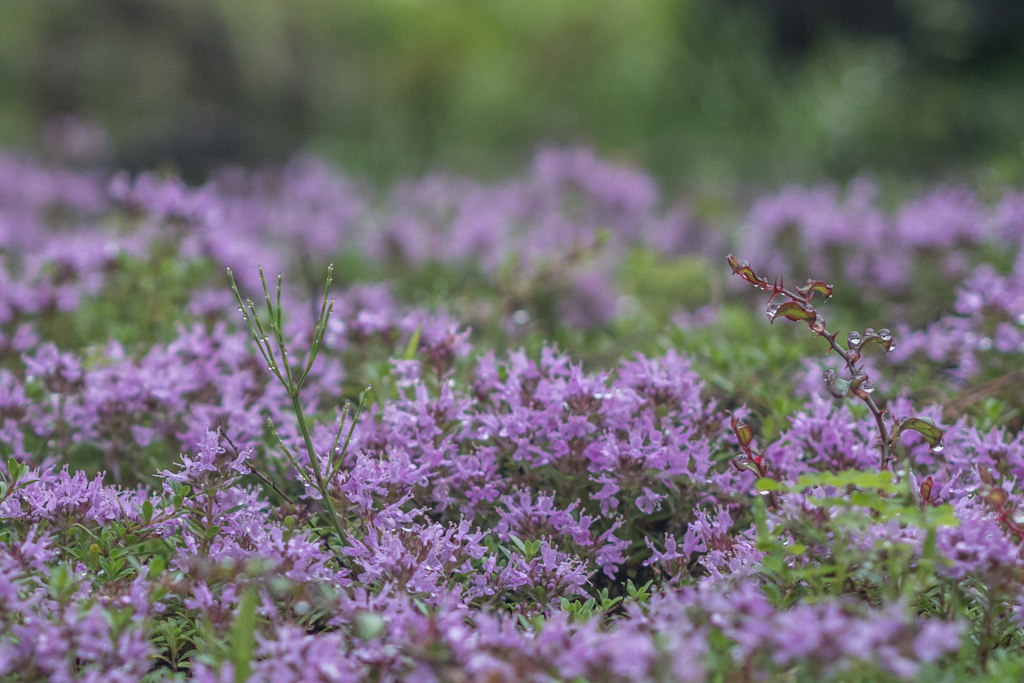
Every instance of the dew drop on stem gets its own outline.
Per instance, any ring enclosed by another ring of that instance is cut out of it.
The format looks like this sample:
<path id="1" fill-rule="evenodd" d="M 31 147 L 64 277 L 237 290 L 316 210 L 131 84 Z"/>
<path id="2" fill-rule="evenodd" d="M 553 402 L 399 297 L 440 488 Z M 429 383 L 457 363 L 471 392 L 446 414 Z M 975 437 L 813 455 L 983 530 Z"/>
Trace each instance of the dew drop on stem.
<path id="1" fill-rule="evenodd" d="M 813 322 L 810 326 L 811 330 L 816 333 L 821 334 L 825 331 L 827 323 L 825 317 L 817 313 Z"/>
<path id="2" fill-rule="evenodd" d="M 847 337 L 847 342 L 849 350 L 854 350 L 858 349 L 862 342 L 862 338 L 859 332 L 851 331 Z"/>

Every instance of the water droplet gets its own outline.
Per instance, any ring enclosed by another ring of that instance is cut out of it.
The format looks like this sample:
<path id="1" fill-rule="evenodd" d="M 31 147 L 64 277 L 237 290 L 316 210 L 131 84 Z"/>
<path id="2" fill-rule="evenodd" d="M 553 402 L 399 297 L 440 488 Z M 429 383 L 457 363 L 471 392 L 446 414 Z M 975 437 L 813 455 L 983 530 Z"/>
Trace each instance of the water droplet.
<path id="1" fill-rule="evenodd" d="M 827 323 L 825 317 L 817 313 L 814 321 L 809 328 L 814 332 L 819 334 L 824 332 L 826 328 Z"/>
<path id="2" fill-rule="evenodd" d="M 861 344 L 862 340 L 860 333 L 855 331 L 853 331 L 848 334 L 847 339 L 848 348 L 852 350 L 856 350 Z"/>
<path id="3" fill-rule="evenodd" d="M 869 394 L 874 392 L 875 388 L 871 380 L 864 380 L 860 385 L 859 389 L 864 392 Z"/>
<path id="4" fill-rule="evenodd" d="M 763 496 L 768 496 L 770 493 L 771 492 L 766 490 L 764 491 L 759 491 L 759 494 Z"/>
<path id="5" fill-rule="evenodd" d="M 870 328 L 866 328 L 864 332 L 866 336 L 870 336 L 875 334 L 873 328 L 868 327 Z"/>
<path id="6" fill-rule="evenodd" d="M 897 346 L 897 344 L 895 340 L 891 340 L 889 346 L 888 351 L 891 352 L 895 350 Z"/>
<path id="7" fill-rule="evenodd" d="M 778 303 L 772 303 L 767 306 L 766 310 L 766 314 L 770 322 L 774 320 L 778 311 L 781 307 L 782 304 Z"/>
<path id="8" fill-rule="evenodd" d="M 883 328 L 878 333 L 880 339 L 884 342 L 891 341 L 892 337 L 890 330 Z"/>
<path id="9" fill-rule="evenodd" d="M 900 477 L 904 477 L 907 475 L 907 471 L 901 469 L 896 472 L 896 475 Z"/>
<path id="10" fill-rule="evenodd" d="M 944 448 L 944 445 L 940 442 L 931 448 L 931 453 L 939 453 L 943 452 Z"/>
<path id="11" fill-rule="evenodd" d="M 1024 524 L 1024 510 L 1017 510 L 1013 515 L 1013 521 L 1017 524 Z"/>
<path id="12" fill-rule="evenodd" d="M 824 381 L 829 384 L 833 383 L 836 379 L 837 376 L 834 370 L 826 369 L 823 374 Z"/>

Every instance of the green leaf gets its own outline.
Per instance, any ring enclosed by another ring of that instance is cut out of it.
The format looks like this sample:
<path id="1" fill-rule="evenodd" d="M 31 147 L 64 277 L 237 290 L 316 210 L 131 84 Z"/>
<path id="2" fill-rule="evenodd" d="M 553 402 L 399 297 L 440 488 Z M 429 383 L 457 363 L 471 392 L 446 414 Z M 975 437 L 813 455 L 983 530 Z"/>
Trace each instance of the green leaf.
<path id="1" fill-rule="evenodd" d="M 819 280 L 812 280 L 808 279 L 806 285 L 802 287 L 796 287 L 796 291 L 802 296 L 810 302 L 814 293 L 819 293 L 826 302 L 833 295 L 833 286 Z"/>
<path id="2" fill-rule="evenodd" d="M 930 507 L 925 510 L 923 514 L 926 521 L 937 526 L 944 526 L 955 527 L 959 525 L 959 521 L 951 505 L 945 503 L 945 505 Z"/>
<path id="3" fill-rule="evenodd" d="M 256 607 L 257 597 L 255 591 L 247 588 L 242 595 L 238 613 L 231 627 L 230 636 L 230 658 L 234 666 L 236 683 L 245 683 L 250 676 L 252 655 L 255 639 L 256 617 Z"/>
<path id="4" fill-rule="evenodd" d="M 12 484 L 17 482 L 21 477 L 24 472 L 20 463 L 14 458 L 10 457 L 8 461 L 8 471 Z"/>
<path id="5" fill-rule="evenodd" d="M 768 477 L 764 477 L 758 479 L 755 483 L 755 488 L 759 491 L 778 491 L 783 490 L 782 485 L 777 481 Z"/>
<path id="6" fill-rule="evenodd" d="M 523 541 L 516 536 L 510 534 L 510 540 L 520 551 L 525 557 L 527 554 L 527 549 Z"/>
<path id="7" fill-rule="evenodd" d="M 814 322 L 818 316 L 814 308 L 796 301 L 789 301 L 780 305 L 769 304 L 768 315 L 770 322 L 774 322 L 774 320 L 781 316 L 792 321 L 806 321 L 810 324 Z"/>
<path id="8" fill-rule="evenodd" d="M 926 418 L 911 417 L 901 419 L 897 429 L 897 436 L 908 430 L 916 431 L 922 435 L 932 448 L 938 447 L 941 442 L 944 433 L 943 430 L 936 426 L 933 420 Z"/>
<path id="9" fill-rule="evenodd" d="M 101 549 L 99 545 L 93 542 L 88 549 L 88 565 L 93 568 L 98 566 L 101 553 Z"/>
<path id="10" fill-rule="evenodd" d="M 750 426 L 745 423 L 744 421 L 736 419 L 734 414 L 731 419 L 731 426 L 735 434 L 740 445 L 743 449 L 747 449 L 753 440 L 753 432 Z"/>
<path id="11" fill-rule="evenodd" d="M 151 521 L 154 513 L 154 508 L 152 504 L 149 500 L 145 500 L 142 505 L 142 515 L 143 521 L 146 525 Z"/>
<path id="12" fill-rule="evenodd" d="M 73 595 L 76 589 L 73 574 L 67 565 L 61 564 L 54 568 L 51 572 L 48 583 L 49 592 L 52 597 L 60 603 L 66 603 Z"/>
<path id="13" fill-rule="evenodd" d="M 356 615 L 355 622 L 355 629 L 357 637 L 363 640 L 370 640 L 379 636 L 384 632 L 386 625 L 382 616 L 378 613 L 361 611 Z"/>
<path id="14" fill-rule="evenodd" d="M 846 470 L 835 473 L 825 472 L 801 475 L 798 479 L 795 489 L 819 486 L 825 486 L 840 488 L 850 485 L 863 489 L 880 489 L 890 492 L 894 492 L 898 489 L 898 485 L 892 482 L 892 474 L 888 472 L 876 472 L 856 470 Z"/>
<path id="15" fill-rule="evenodd" d="M 851 381 L 838 377 L 834 371 L 830 370 L 825 372 L 824 377 L 825 382 L 830 393 L 833 397 L 841 399 L 846 397 L 850 391 Z"/>
<path id="16" fill-rule="evenodd" d="M 728 254 L 727 261 L 734 275 L 738 275 L 751 284 L 761 289 L 769 289 L 769 284 L 766 280 L 757 276 L 751 268 L 748 261 L 741 261 L 731 254 Z"/>
<path id="17" fill-rule="evenodd" d="M 417 326 L 412 334 L 403 355 L 403 360 L 413 360 L 417 352 L 421 336 L 422 325 L 417 325 Z"/>

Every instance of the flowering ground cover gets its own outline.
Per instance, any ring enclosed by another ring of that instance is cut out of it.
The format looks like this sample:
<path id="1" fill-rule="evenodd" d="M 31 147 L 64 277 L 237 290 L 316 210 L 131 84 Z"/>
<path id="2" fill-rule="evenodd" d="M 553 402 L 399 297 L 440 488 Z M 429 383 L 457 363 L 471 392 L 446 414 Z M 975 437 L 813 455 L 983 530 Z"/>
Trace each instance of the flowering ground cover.
<path id="1" fill-rule="evenodd" d="M 1024 516 L 1021 358 L 1024 351 L 1024 196 L 980 197 L 964 188 L 938 188 L 889 208 L 871 184 L 791 189 L 762 197 L 734 225 L 721 225 L 684 204 L 667 205 L 648 176 L 579 150 L 545 150 L 522 176 L 490 184 L 436 176 L 409 182 L 381 196 L 310 159 L 256 174 L 228 169 L 200 188 L 158 175 L 98 175 L 45 168 L 15 157 L 0 157 L 0 472 L 0 680 L 107 681 L 1017 681 L 1024 675 Z"/>

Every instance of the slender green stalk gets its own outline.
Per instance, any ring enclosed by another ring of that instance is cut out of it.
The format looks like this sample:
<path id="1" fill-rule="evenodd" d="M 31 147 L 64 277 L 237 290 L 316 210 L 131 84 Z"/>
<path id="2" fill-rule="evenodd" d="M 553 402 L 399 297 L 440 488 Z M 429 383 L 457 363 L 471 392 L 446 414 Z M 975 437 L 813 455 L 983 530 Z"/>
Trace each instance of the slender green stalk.
<path id="1" fill-rule="evenodd" d="M 317 488 L 321 494 L 323 503 L 330 521 L 340 538 L 344 538 L 344 532 L 332 500 L 328 485 L 330 481 L 325 479 L 320 470 L 320 466 L 316 456 L 310 433 L 306 421 L 300 399 L 297 394 L 292 396 L 292 402 L 298 425 L 299 430 L 303 438 L 310 460 L 311 468 L 316 479 Z"/>
<path id="2" fill-rule="evenodd" d="M 277 348 L 277 355 L 252 301 L 242 299 L 231 270 L 227 271 L 240 309 L 259 350 L 269 369 L 282 384 L 291 400 L 297 426 L 304 443 L 313 476 L 312 480 L 281 439 L 272 421 L 268 421 L 272 433 L 282 451 L 306 482 L 321 494 L 322 504 L 331 525 L 340 538 L 344 538 L 344 530 L 329 490 L 329 484 L 340 468 L 359 414 L 354 417 L 342 453 L 335 455 L 344 424 L 344 415 L 329 455 L 326 470 L 321 471 L 321 464 L 317 456 L 301 400 L 301 390 L 311 370 L 326 334 L 329 318 L 333 311 L 334 301 L 328 296 L 333 273 L 333 264 L 328 270 L 322 303 L 307 358 L 297 379 L 292 371 L 284 337 L 281 298 L 283 275 L 278 276 L 276 296 L 272 298 L 261 266 L 259 270 L 268 317 L 267 322 Z M 360 400 L 360 413 L 364 403 Z"/>

